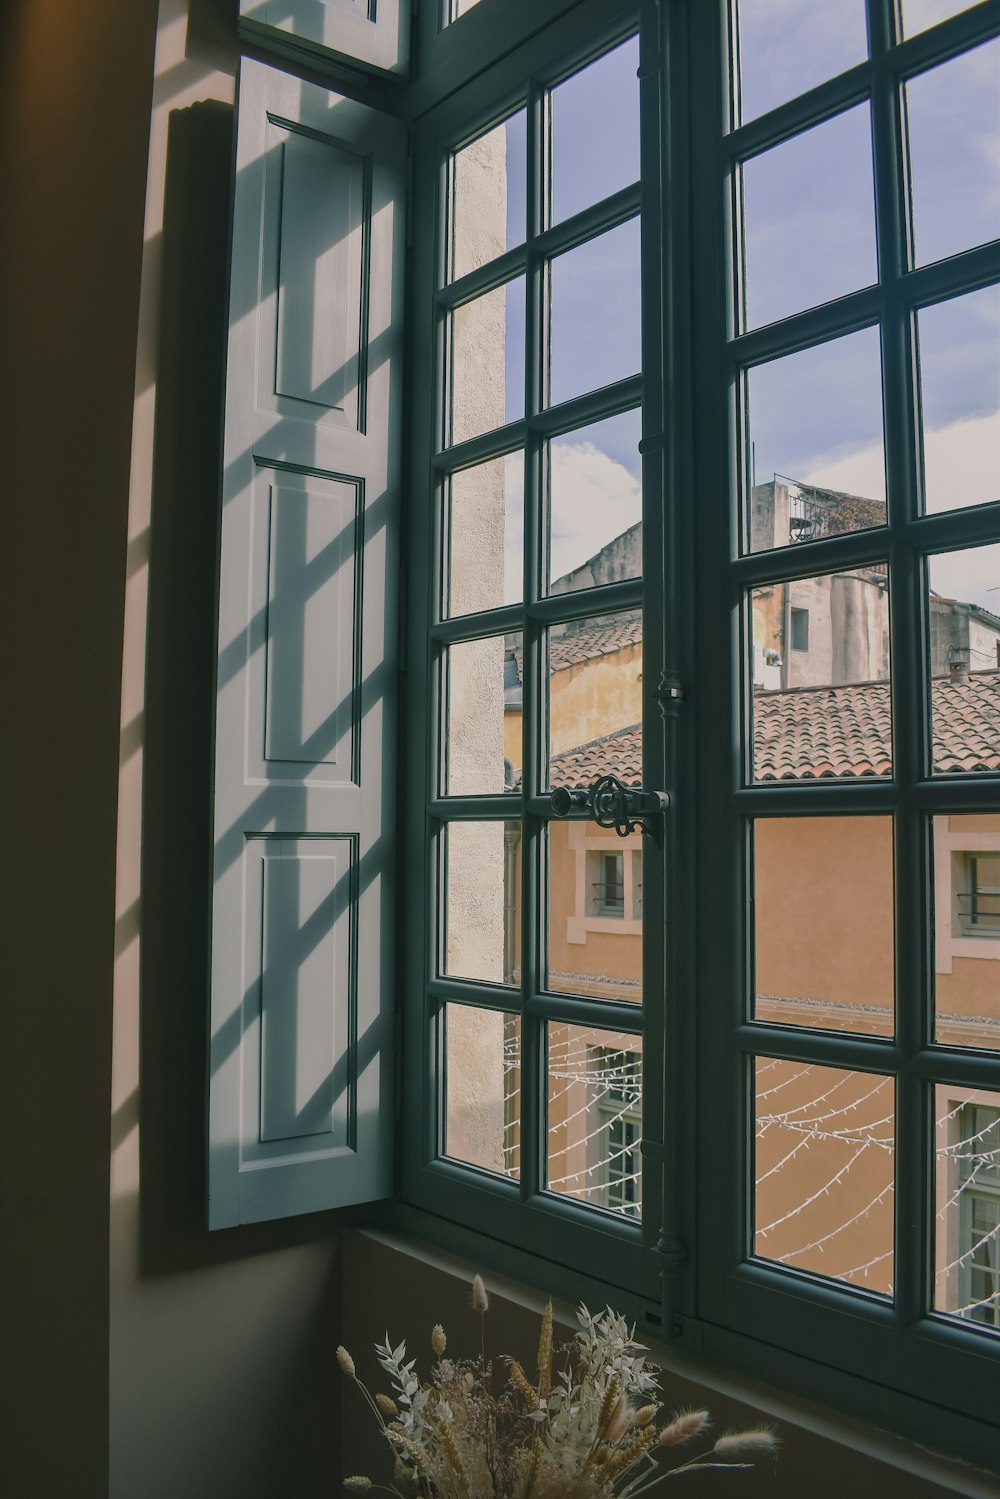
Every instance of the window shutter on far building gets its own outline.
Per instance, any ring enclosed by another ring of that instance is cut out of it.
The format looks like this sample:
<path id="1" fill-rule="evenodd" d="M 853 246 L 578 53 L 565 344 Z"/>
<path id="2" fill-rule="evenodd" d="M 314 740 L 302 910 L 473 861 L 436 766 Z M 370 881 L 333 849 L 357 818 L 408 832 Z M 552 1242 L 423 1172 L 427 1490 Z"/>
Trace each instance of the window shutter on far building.
<path id="1" fill-rule="evenodd" d="M 239 82 L 223 463 L 215 774 L 209 1097 L 209 1227 L 220 1227 L 380 1198 L 391 1193 L 393 1009 L 391 951 L 396 616 L 405 160 L 405 133 L 398 121 L 255 62 L 243 61 Z"/>

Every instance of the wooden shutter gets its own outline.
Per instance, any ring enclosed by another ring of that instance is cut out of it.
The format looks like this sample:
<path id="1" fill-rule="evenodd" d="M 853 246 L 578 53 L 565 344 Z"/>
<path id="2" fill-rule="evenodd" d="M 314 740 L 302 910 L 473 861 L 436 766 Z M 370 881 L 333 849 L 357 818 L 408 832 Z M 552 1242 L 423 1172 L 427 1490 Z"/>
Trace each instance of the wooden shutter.
<path id="1" fill-rule="evenodd" d="M 397 121 L 257 63 L 243 61 L 239 89 L 223 465 L 215 771 L 209 1116 L 209 1226 L 218 1227 L 379 1198 L 391 1193 L 392 889 L 397 554 L 404 228 L 405 134 Z"/>
<path id="2" fill-rule="evenodd" d="M 361 67 L 368 71 L 406 76 L 408 65 L 410 14 L 410 0 L 239 0 L 239 30 L 243 35 L 276 51 L 313 60 L 318 56 Z"/>

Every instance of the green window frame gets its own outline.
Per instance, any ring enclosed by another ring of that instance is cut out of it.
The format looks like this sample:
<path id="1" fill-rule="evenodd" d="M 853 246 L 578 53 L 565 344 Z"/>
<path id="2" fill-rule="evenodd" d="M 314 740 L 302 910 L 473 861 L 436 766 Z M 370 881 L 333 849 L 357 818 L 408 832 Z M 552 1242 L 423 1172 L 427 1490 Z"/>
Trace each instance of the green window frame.
<path id="1" fill-rule="evenodd" d="M 405 1132 L 402 1221 L 568 1297 L 606 1295 L 652 1333 L 921 1438 L 931 1411 L 941 1444 L 988 1463 L 996 1338 L 934 1309 L 934 1094 L 941 1085 L 987 1092 L 1000 1088 L 1000 1057 L 934 1039 L 931 817 L 989 811 L 1000 805 L 1000 775 L 936 775 L 931 766 L 926 558 L 1000 539 L 1000 504 L 929 514 L 921 506 L 916 311 L 1000 281 L 1000 244 L 995 241 L 927 265 L 912 265 L 902 83 L 1000 33 L 1000 2 L 988 0 L 902 41 L 896 0 L 867 0 L 868 59 L 746 124 L 738 124 L 728 0 L 653 0 L 625 9 L 583 0 L 547 9 L 547 25 L 471 76 L 416 121 L 414 193 L 435 201 L 435 243 L 414 243 L 409 368 L 438 372 L 412 401 L 412 493 L 430 495 L 410 530 L 411 594 L 407 693 L 414 734 L 406 838 L 424 897 L 408 904 L 408 952 L 420 954 L 407 993 L 406 1100 L 420 1126 Z M 644 845 L 644 1009 L 549 992 L 544 976 L 546 790 L 544 641 L 550 625 L 642 606 L 645 695 L 643 784 L 676 792 L 661 854 Z M 876 814 L 893 818 L 896 1021 L 892 1037 L 849 1034 L 754 1019 L 749 900 L 755 819 Z M 753 1063 L 757 1056 L 890 1078 L 895 1110 L 894 1290 L 886 1300 L 753 1255 Z M 886 569 L 892 598 L 891 651 L 895 757 L 892 779 L 754 785 L 750 763 L 751 589 L 854 567 Z M 747 551 L 740 519 L 748 470 L 746 372 L 764 362 L 866 328 L 880 330 L 887 485 L 885 525 L 809 536 L 778 550 Z M 878 272 L 874 285 L 748 332 L 741 327 L 741 163 L 859 103 L 871 107 Z M 643 1035 L 642 1221 L 626 1222 L 545 1191 L 545 1032 L 558 1023 Z M 548 597 L 544 545 L 544 446 L 551 437 L 642 403 L 644 581 Z M 549 257 L 642 212 L 643 375 L 551 408 L 542 399 L 548 329 L 543 295 Z M 554 228 L 545 219 L 547 90 L 639 26 L 643 165 L 641 182 Z M 503 794 L 444 796 L 440 770 L 446 727 L 443 664 L 448 647 L 518 631 L 523 638 L 523 781 Z M 518 985 L 475 982 L 441 972 L 443 844 L 448 827 L 492 820 L 520 827 L 521 891 Z M 524 602 L 449 619 L 442 608 L 448 480 L 467 465 L 524 451 Z M 447 1006 L 493 1011 L 520 1022 L 518 1179 L 487 1173 L 444 1153 Z M 459 306 L 525 274 L 525 417 L 469 441 L 447 443 L 448 319 Z M 458 280 L 446 279 L 450 154 L 523 105 L 527 115 L 527 242 Z M 487 0 L 455 25 L 476 64 L 496 17 Z"/>

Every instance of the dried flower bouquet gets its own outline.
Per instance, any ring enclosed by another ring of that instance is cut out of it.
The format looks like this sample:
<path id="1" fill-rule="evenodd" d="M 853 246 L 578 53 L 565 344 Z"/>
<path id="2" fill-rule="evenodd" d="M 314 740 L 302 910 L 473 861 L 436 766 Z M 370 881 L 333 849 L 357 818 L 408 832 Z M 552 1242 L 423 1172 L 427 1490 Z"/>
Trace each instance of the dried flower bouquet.
<path id="1" fill-rule="evenodd" d="M 626 1322 L 609 1308 L 594 1316 L 582 1305 L 577 1313 L 580 1327 L 557 1374 L 553 1371 L 552 1307 L 549 1301 L 542 1319 L 534 1384 L 515 1359 L 504 1357 L 508 1378 L 498 1394 L 494 1389 L 494 1367 L 485 1357 L 485 1321 L 479 1357 L 459 1360 L 446 1357 L 447 1337 L 439 1323 L 431 1332 L 431 1346 L 435 1359 L 428 1383 L 420 1380 L 402 1342 L 393 1349 L 389 1337 L 375 1347 L 379 1363 L 388 1376 L 393 1393 L 372 1395 L 357 1375 L 353 1359 L 343 1346 L 336 1351 L 341 1370 L 359 1387 L 378 1421 L 395 1458 L 394 1484 L 388 1488 L 361 1474 L 344 1480 L 347 1492 L 382 1491 L 407 1499 L 623 1499 L 664 1490 L 669 1480 L 707 1468 L 745 1468 L 777 1447 L 772 1431 L 761 1429 L 724 1434 L 699 1455 L 671 1465 L 682 1447 L 706 1433 L 711 1421 L 706 1410 L 679 1412 L 660 1425 L 657 1372 Z M 489 1301 L 480 1276 L 473 1282 L 473 1306 L 484 1319 Z"/>

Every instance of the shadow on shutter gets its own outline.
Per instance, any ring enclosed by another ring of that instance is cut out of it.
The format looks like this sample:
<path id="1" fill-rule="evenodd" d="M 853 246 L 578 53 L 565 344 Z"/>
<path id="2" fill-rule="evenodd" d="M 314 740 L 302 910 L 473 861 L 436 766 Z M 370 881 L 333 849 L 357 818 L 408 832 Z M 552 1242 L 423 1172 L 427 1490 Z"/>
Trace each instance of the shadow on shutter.
<path id="1" fill-rule="evenodd" d="M 405 133 L 397 121 L 255 62 L 243 61 L 239 93 L 224 434 L 216 717 L 209 1119 L 209 1227 L 216 1228 L 388 1196 L 392 1182 L 392 955 L 390 950 L 396 672 L 393 598 L 397 564 Z"/>
<path id="2" fill-rule="evenodd" d="M 307 62 L 323 57 L 363 68 L 367 71 L 406 77 L 408 68 L 410 0 L 239 0 L 239 32 L 249 40 Z"/>

